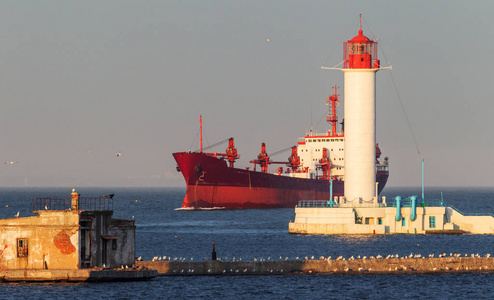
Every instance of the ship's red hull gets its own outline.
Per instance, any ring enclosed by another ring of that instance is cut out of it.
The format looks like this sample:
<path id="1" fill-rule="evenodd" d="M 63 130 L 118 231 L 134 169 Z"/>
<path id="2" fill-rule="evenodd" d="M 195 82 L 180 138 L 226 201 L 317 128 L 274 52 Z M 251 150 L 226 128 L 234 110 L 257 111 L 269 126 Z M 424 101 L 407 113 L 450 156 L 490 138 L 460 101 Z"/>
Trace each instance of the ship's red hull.
<path id="1" fill-rule="evenodd" d="M 300 200 L 313 200 L 330 199 L 329 180 L 296 178 L 235 168 L 229 168 L 224 160 L 201 153 L 178 152 L 173 155 L 186 182 L 187 189 L 182 208 L 213 208 L 238 209 L 261 208 L 294 208 Z M 344 196 L 344 182 L 336 180 L 333 183 L 333 196 Z M 384 188 L 388 178 L 388 171 L 377 172 L 379 192 Z"/>

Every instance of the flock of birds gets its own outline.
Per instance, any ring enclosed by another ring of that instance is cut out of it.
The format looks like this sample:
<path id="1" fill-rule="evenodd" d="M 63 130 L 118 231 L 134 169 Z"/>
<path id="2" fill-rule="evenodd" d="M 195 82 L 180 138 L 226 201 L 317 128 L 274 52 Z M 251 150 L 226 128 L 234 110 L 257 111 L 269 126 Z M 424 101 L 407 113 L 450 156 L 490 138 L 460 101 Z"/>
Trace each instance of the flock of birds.
<path id="1" fill-rule="evenodd" d="M 393 255 L 388 255 L 384 257 L 380 255 L 374 256 L 360 256 L 360 255 L 356 257 L 352 256 L 348 258 L 348 259 L 342 256 L 338 256 L 333 260 L 350 260 L 383 259 L 408 259 L 412 258 L 419 259 L 425 259 L 426 257 L 419 254 L 415 254 L 411 253 L 410 255 L 401 257 L 397 254 Z M 159 256 L 154 256 L 151 261 L 180 261 L 182 262 L 187 261 L 187 258 L 183 257 Z M 491 257 L 489 253 L 483 256 L 476 254 L 465 254 L 463 256 L 459 253 L 449 253 L 449 257 L 468 257 L 477 258 L 483 257 L 487 258 Z M 330 256 L 327 257 L 321 256 L 318 259 L 314 256 L 294 257 L 294 260 L 313 260 L 317 259 L 322 260 L 330 260 L 333 258 Z M 252 262 L 253 261 L 257 262 L 258 261 L 273 261 L 277 260 L 280 261 L 285 260 L 286 262 L 290 258 L 281 256 L 277 259 L 272 259 L 271 257 L 263 258 L 253 258 Z M 227 257 L 223 258 L 218 258 L 219 261 L 225 261 L 239 262 L 243 259 L 232 257 L 231 260 Z M 443 253 L 436 256 L 439 258 L 448 257 L 447 253 Z M 429 254 L 427 258 L 434 258 L 436 254 Z M 141 261 L 143 257 L 138 257 L 136 261 Z M 194 261 L 194 259 L 190 257 L 189 261 Z M 204 258 L 202 260 L 206 261 L 210 259 Z"/>
<path id="2" fill-rule="evenodd" d="M 9 165 L 13 165 L 17 163 L 17 161 L 5 161 L 4 164 Z M 123 156 L 122 155 L 122 154 L 119 150 L 115 155 L 117 157 Z M 86 152 L 90 153 L 92 152 L 88 151 Z"/>

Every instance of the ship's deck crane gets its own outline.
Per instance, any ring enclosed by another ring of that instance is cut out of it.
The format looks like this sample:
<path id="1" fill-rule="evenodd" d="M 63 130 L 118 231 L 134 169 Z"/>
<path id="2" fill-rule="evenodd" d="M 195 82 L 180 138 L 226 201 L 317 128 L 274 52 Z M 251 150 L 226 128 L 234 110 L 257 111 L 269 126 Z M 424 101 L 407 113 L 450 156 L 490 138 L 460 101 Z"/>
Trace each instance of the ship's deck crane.
<path id="1" fill-rule="evenodd" d="M 214 144 L 203 149 L 202 126 L 203 125 L 202 118 L 202 114 L 199 121 L 200 125 L 200 152 L 210 156 L 217 157 L 221 157 L 219 158 L 226 159 L 229 163 L 229 167 L 233 169 L 235 161 L 240 158 L 240 155 L 238 155 L 238 152 L 234 145 L 234 139 L 235 138 L 231 137 L 230 138 Z M 227 140 L 228 142 L 228 146 L 224 153 L 207 153 L 203 152 L 203 150 L 207 150 L 217 146 L 226 142 Z"/>
<path id="2" fill-rule="evenodd" d="M 329 157 L 329 152 L 327 148 L 323 148 L 322 158 L 319 161 L 319 165 L 318 163 L 317 168 L 321 169 L 323 173 L 323 175 L 322 179 L 329 180 L 330 178 L 331 161 Z"/>
<path id="3" fill-rule="evenodd" d="M 297 154 L 297 146 L 292 146 L 288 148 L 283 149 L 272 154 L 271 157 L 291 149 L 292 151 L 291 155 L 289 156 L 287 161 L 271 161 L 269 156 L 267 152 L 265 143 L 261 143 L 261 152 L 255 160 L 249 162 L 254 164 L 254 171 L 256 170 L 256 166 L 258 163 L 261 167 L 261 172 L 266 173 L 268 172 L 268 166 L 271 164 L 282 164 L 286 165 L 291 168 L 292 168 L 293 172 L 297 171 L 300 166 L 300 158 Z M 283 168 L 281 167 L 277 169 L 280 176 L 283 171 Z"/>
<path id="4" fill-rule="evenodd" d="M 237 149 L 234 145 L 234 138 L 232 137 L 228 139 L 228 147 L 225 151 L 225 153 L 204 153 L 204 154 L 215 157 L 219 157 L 228 161 L 230 169 L 231 168 L 235 167 L 234 166 L 235 161 L 240 158 L 240 154 L 239 156 L 238 153 Z"/>

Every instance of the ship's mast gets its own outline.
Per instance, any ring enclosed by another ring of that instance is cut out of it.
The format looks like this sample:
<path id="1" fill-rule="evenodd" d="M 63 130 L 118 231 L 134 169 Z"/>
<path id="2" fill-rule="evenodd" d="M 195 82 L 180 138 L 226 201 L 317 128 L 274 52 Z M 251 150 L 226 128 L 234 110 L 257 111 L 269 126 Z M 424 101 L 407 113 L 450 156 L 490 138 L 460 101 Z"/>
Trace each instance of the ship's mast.
<path id="1" fill-rule="evenodd" d="M 329 96 L 328 100 L 326 101 L 329 106 L 329 113 L 327 116 L 327 122 L 331 123 L 332 127 L 331 136 L 339 136 L 337 132 L 337 124 L 338 118 L 336 115 L 336 107 L 338 104 L 340 100 L 339 101 L 339 96 L 337 93 L 337 89 L 339 89 L 339 87 L 335 86 L 333 86 L 334 91 L 335 90 L 334 94 Z"/>
<path id="2" fill-rule="evenodd" d="M 203 150 L 203 144 L 202 129 L 202 115 L 200 115 L 200 151 L 202 154 Z"/>

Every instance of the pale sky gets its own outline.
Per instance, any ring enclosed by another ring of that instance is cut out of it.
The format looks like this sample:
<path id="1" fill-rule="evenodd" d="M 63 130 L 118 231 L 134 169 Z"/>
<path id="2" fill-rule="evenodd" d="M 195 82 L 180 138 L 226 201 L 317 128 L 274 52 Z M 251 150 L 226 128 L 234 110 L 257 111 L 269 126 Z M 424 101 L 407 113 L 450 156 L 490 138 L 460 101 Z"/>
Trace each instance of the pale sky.
<path id="1" fill-rule="evenodd" d="M 234 136 L 241 158 L 235 166 L 244 167 L 259 153 L 261 142 L 266 142 L 269 154 L 291 146 L 313 126 L 321 133 L 330 127 L 322 118 L 326 113 L 325 101 L 334 85 L 343 86 L 343 72 L 322 70 L 321 65 L 334 66 L 342 61 L 342 44 L 357 34 L 359 16 L 362 12 L 364 35 L 379 39 L 379 57 L 383 66 L 392 65 L 393 71 L 382 70 L 377 73 L 377 139 L 384 155 L 390 158 L 390 177 L 387 186 L 419 186 L 421 181 L 419 149 L 426 161 L 426 186 L 494 186 L 493 130 L 494 99 L 492 73 L 494 66 L 494 1 L 127 1 L 0 1 L 0 152 L 1 156 L 0 187 L 30 186 L 186 186 L 182 177 L 176 170 L 171 152 L 197 149 L 198 118 L 202 114 L 207 145 Z M 290 153 L 284 153 L 272 158 L 283 161 Z M 411 122 L 412 136 L 404 114 Z M 225 144 L 216 149 L 224 152 Z"/>

